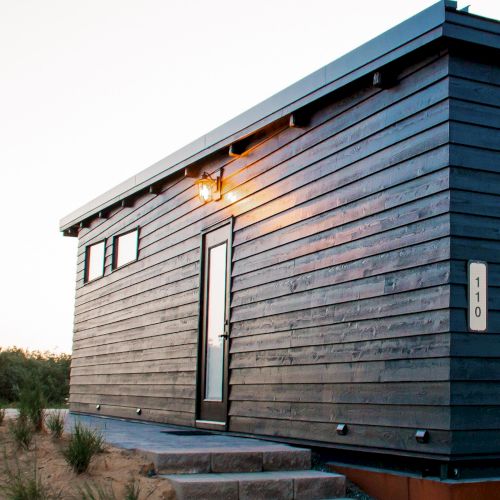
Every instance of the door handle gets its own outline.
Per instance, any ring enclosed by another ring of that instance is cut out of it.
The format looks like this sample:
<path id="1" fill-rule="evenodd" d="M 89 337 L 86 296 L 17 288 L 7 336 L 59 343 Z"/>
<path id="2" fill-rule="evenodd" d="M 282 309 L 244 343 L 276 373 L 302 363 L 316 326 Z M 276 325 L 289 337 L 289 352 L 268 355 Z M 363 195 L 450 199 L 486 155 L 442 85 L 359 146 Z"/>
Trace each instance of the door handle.
<path id="1" fill-rule="evenodd" d="M 229 335 L 225 333 L 218 335 L 219 339 L 220 338 L 228 339 L 229 337 Z"/>

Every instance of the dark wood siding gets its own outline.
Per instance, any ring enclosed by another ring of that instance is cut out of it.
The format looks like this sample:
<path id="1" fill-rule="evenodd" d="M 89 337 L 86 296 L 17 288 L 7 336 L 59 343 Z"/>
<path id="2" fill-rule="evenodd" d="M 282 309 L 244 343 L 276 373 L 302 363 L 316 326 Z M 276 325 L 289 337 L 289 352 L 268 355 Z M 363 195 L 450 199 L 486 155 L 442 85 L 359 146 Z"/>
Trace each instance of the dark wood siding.
<path id="1" fill-rule="evenodd" d="M 452 259 L 451 275 L 452 279 L 451 312 L 452 327 L 451 362 L 453 384 L 451 388 L 453 443 L 452 449 L 455 454 L 490 453 L 498 454 L 500 438 L 500 399 L 498 391 L 500 379 L 500 149 L 500 67 L 496 58 L 484 53 L 484 58 L 458 51 L 450 59 L 450 134 Z M 483 260 L 488 262 L 489 323 L 487 334 L 469 333 L 467 329 L 467 260 Z"/>
<path id="2" fill-rule="evenodd" d="M 448 54 L 436 52 L 402 70 L 398 86 L 385 90 L 363 85 L 329 98 L 313 110 L 306 128 L 275 127 L 262 142 L 240 159 L 216 154 L 201 167 L 210 172 L 224 165 L 223 200 L 201 206 L 191 179 L 179 178 L 168 183 L 158 196 L 145 195 L 135 200 L 133 207 L 117 208 L 107 220 L 97 220 L 80 232 L 71 395 L 71 408 L 91 412 L 99 402 L 103 414 L 132 417 L 140 406 L 143 418 L 181 424 L 194 424 L 198 309 L 199 241 L 201 229 L 233 215 L 234 219 L 229 430 L 319 441 L 346 446 L 358 446 L 428 455 L 447 455 L 450 451 L 450 301 L 456 285 L 450 283 L 450 244 L 449 95 Z M 112 272 L 111 247 L 107 248 L 105 277 L 84 285 L 82 279 L 85 245 L 136 226 L 140 226 L 139 260 Z M 428 444 L 418 444 L 414 436 L 417 428 L 429 429 L 432 437 Z M 349 433 L 341 437 L 334 432 L 338 422 L 348 423 Z M 226 195 L 230 192 L 237 198 L 232 203 Z"/>

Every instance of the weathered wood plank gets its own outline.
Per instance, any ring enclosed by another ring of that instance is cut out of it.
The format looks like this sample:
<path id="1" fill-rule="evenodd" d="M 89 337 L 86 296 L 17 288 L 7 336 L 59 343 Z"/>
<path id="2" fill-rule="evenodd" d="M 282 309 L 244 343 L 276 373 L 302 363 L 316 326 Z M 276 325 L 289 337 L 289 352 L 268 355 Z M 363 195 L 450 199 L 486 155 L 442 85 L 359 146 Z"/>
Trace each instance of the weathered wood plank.
<path id="1" fill-rule="evenodd" d="M 123 363 L 112 363 L 101 365 L 78 366 L 71 369 L 72 376 L 88 375 L 97 375 L 101 376 L 105 375 L 124 374 L 161 373 L 167 374 L 172 372 L 191 371 L 195 364 L 195 358 L 187 358 L 165 360 L 161 358 L 153 360 Z"/>
<path id="2" fill-rule="evenodd" d="M 365 404 L 340 404 L 281 402 L 232 401 L 229 413 L 231 418 L 238 417 L 282 420 L 285 427 L 290 421 L 308 423 L 342 423 L 362 425 L 415 428 L 449 430 L 450 424 L 450 408 L 446 406 L 416 406 Z M 496 411 L 492 410 L 488 413 L 496 419 L 500 408 L 496 408 Z"/>
<path id="3" fill-rule="evenodd" d="M 195 395 L 195 386 L 191 385 L 139 384 L 128 385 L 122 384 L 110 384 L 106 385 L 100 384 L 72 384 L 71 391 L 74 396 L 82 394 L 100 396 L 113 395 L 136 396 L 152 396 L 160 398 L 189 399 L 194 399 Z"/>
<path id="4" fill-rule="evenodd" d="M 319 345 L 270 350 L 254 352 L 236 353 L 231 356 L 230 369 L 260 367 L 283 366 L 300 366 L 314 364 L 320 365 L 342 363 L 361 363 L 365 361 L 411 359 L 439 357 L 446 357 L 450 352 L 450 337 L 448 333 L 391 339 L 371 340 L 364 342 Z"/>
<path id="5" fill-rule="evenodd" d="M 335 383 L 310 384 L 297 382 L 293 384 L 288 383 L 255 385 L 251 384 L 237 385 L 232 385 L 230 398 L 232 402 L 241 401 L 251 402 L 262 401 L 300 402 L 311 404 L 311 408 L 316 403 L 400 405 L 421 405 L 446 406 L 450 404 L 450 382 L 418 382 L 411 382 Z M 500 394 L 499 388 L 492 396 Z M 458 387 L 457 396 L 460 389 Z"/>
<path id="6" fill-rule="evenodd" d="M 449 205 L 449 193 L 445 192 L 427 201 L 426 207 L 419 208 L 415 207 L 409 212 L 420 213 L 423 220 L 405 225 L 393 228 L 387 223 L 384 232 L 366 236 L 360 241 L 353 237 L 350 241 L 334 246 L 329 245 L 318 238 L 312 240 L 316 246 L 314 254 L 294 249 L 297 254 L 292 260 L 285 260 L 264 269 L 248 270 L 239 276 L 234 276 L 232 288 L 233 292 L 255 286 L 275 280 L 275 281 L 329 267 L 334 263 L 338 265 L 401 248 L 405 248 L 422 242 L 444 237 L 450 235 L 450 225 L 449 216 L 446 212 Z M 393 218 L 389 219 L 397 223 L 397 219 Z"/>
<path id="7" fill-rule="evenodd" d="M 333 305 L 314 308 L 289 313 L 281 314 L 232 323 L 231 336 L 236 337 L 294 329 L 342 323 L 353 321 L 406 314 L 447 308 L 450 300 L 450 286 L 444 285 L 426 289 L 397 294 L 397 302 L 392 295 L 367 299 Z"/>
<path id="8" fill-rule="evenodd" d="M 236 369 L 231 371 L 230 385 L 263 384 L 292 384 L 297 383 L 312 384 L 335 383 L 401 382 L 411 382 L 422 381 L 433 382 L 450 380 L 450 360 L 447 356 L 442 358 L 416 359 L 410 363 L 406 360 L 369 361 L 361 363 L 313 364 L 314 365 L 266 367 Z M 466 380 L 466 377 L 461 377 L 461 380 Z"/>
<path id="9" fill-rule="evenodd" d="M 446 237 L 441 239 L 376 255 L 342 264 L 320 269 L 307 273 L 281 280 L 275 280 L 269 283 L 237 291 L 234 295 L 232 301 L 233 307 L 300 292 L 314 288 L 346 283 L 360 279 L 367 276 L 374 277 L 386 273 L 438 262 L 449 259 L 450 254 L 449 247 L 450 243 Z"/>
<path id="10" fill-rule="evenodd" d="M 71 365 L 72 370 L 78 367 L 93 366 L 102 364 L 119 363 L 133 363 L 145 361 L 163 359 L 167 363 L 176 359 L 194 358 L 197 353 L 197 344 L 194 343 L 189 345 L 175 346 L 171 346 L 160 348 L 149 349 L 145 348 L 137 350 L 133 350 L 106 354 L 101 354 L 73 357 Z"/>
<path id="11" fill-rule="evenodd" d="M 140 418 L 145 421 L 150 421 L 177 425 L 194 426 L 194 414 L 189 412 L 172 411 L 168 411 L 160 409 L 154 409 L 144 408 Z M 81 403 L 75 402 L 70 404 L 71 411 L 124 418 L 137 418 L 136 407 L 126 407 L 107 405 L 103 405 L 100 411 L 96 413 L 95 404 Z"/>
<path id="12" fill-rule="evenodd" d="M 401 338 L 409 336 L 442 333 L 450 331 L 449 311 L 444 310 L 436 310 L 419 313 L 357 321 L 352 321 L 347 324 L 343 323 L 326 325 L 300 329 L 290 330 L 231 338 L 231 353 L 252 352 L 293 347 L 310 346 L 348 342 L 365 341 L 389 338 Z"/>
<path id="13" fill-rule="evenodd" d="M 449 282 L 450 274 L 449 263 L 445 261 L 409 269 L 403 270 L 363 279 L 354 280 L 344 283 L 299 291 L 294 291 L 288 295 L 260 301 L 258 293 L 251 297 L 251 303 L 232 308 L 232 321 L 236 322 L 308 309 L 376 297 L 446 284 Z"/>
<path id="14" fill-rule="evenodd" d="M 446 454 L 450 452 L 451 442 L 450 432 L 437 430 L 433 431 L 433 441 L 423 445 L 416 442 L 414 429 L 397 427 L 364 426 L 355 424 L 349 425 L 349 432 L 344 437 L 336 434 L 336 423 L 303 422 L 290 420 L 284 425 L 283 420 L 271 419 L 261 419 L 235 416 L 230 419 L 230 431 L 253 433 L 260 435 L 287 437 L 346 445 L 365 447 L 369 443 L 371 447 L 379 447 L 384 449 L 403 450 L 427 455 L 431 453 L 441 453 Z"/>
<path id="15" fill-rule="evenodd" d="M 102 341 L 106 340 L 106 343 L 100 343 L 99 341 L 87 342 L 87 346 L 81 341 L 76 341 L 73 350 L 72 359 L 76 359 L 84 357 L 109 354 L 113 353 L 132 352 L 137 350 L 161 348 L 169 347 L 174 348 L 185 345 L 197 343 L 198 337 L 196 330 L 167 334 L 161 334 L 153 336 L 142 337 L 134 336 L 131 338 L 126 338 L 121 340 L 113 339 L 99 339 Z"/>
<path id="16" fill-rule="evenodd" d="M 128 384 L 136 384 L 139 386 L 143 384 L 154 385 L 160 385 L 167 384 L 176 385 L 195 384 L 195 379 L 194 362 L 192 368 L 188 371 L 176 371 L 150 372 L 146 371 L 141 373 L 127 373 L 109 374 L 87 375 L 77 375 L 72 373 L 71 378 L 71 386 L 76 385 L 84 385 L 86 384 L 107 386 L 105 385 Z"/>

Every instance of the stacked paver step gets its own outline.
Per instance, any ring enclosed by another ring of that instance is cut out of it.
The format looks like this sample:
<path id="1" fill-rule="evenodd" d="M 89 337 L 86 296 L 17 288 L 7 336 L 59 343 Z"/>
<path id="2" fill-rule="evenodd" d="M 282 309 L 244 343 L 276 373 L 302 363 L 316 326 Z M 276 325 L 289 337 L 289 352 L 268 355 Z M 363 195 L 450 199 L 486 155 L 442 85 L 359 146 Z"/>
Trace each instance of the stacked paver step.
<path id="1" fill-rule="evenodd" d="M 304 499 L 308 500 L 345 497 L 345 477 L 334 473 L 311 470 L 311 450 L 282 445 L 271 445 L 267 442 L 265 446 L 224 447 L 202 448 L 177 448 L 167 451 L 143 451 L 144 455 L 153 462 L 160 475 L 171 481 L 179 500 L 196 499 L 252 500 L 267 499 L 279 500 Z"/>

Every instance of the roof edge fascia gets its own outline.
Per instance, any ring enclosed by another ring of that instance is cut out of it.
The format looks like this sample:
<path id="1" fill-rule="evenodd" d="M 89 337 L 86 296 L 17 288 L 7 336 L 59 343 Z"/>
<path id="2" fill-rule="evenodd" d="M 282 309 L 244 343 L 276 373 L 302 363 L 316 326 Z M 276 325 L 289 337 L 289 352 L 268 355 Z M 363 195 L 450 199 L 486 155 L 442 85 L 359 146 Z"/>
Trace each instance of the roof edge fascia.
<path id="1" fill-rule="evenodd" d="M 60 230 L 63 231 L 109 207 L 213 153 L 312 102 L 324 96 L 429 43 L 444 36 L 444 27 L 449 0 L 441 0 L 438 2 L 302 79 L 211 131 L 111 189 L 64 217 L 60 221 Z"/>

